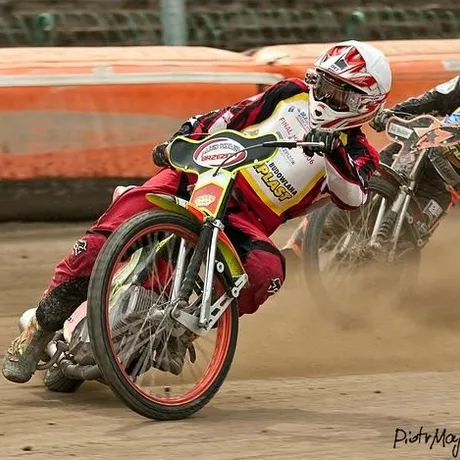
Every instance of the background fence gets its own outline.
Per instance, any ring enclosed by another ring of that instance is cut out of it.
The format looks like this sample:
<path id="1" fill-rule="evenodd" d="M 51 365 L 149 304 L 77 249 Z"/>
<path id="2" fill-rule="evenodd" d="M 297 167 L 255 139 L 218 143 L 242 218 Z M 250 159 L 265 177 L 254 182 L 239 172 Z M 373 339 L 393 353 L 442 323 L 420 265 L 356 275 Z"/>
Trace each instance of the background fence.
<path id="1" fill-rule="evenodd" d="M 200 0 L 199 2 L 185 1 L 185 18 L 186 30 L 184 34 L 178 27 L 175 35 L 187 37 L 187 44 L 192 45 L 210 46 L 237 51 L 274 44 L 327 42 L 351 38 L 366 40 L 382 40 L 424 38 L 457 38 L 460 33 L 460 2 L 453 0 L 439 0 L 435 2 L 425 2 L 410 0 L 403 2 L 367 0 L 359 1 L 327 0 L 233 0 L 227 3 L 216 0 Z M 163 26 L 160 0 L 66 0 L 42 2 L 38 0 L 1 0 L 0 31 L 0 46 L 63 46 L 154 45 L 163 44 Z M 169 20 L 166 37 L 174 43 L 174 31 Z M 172 8 L 166 12 L 176 15 L 176 23 L 182 24 L 176 10 Z M 173 4 L 180 0 L 163 0 L 163 4 Z"/>

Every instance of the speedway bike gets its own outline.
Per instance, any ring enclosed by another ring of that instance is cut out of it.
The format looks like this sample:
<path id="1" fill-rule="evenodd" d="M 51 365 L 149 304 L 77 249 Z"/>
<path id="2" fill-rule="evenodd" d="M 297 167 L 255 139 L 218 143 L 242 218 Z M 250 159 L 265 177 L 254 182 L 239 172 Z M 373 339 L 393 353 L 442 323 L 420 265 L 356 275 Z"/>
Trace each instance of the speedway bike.
<path id="1" fill-rule="evenodd" d="M 408 114 L 399 113 L 387 122 L 386 133 L 391 141 L 398 143 L 401 147 L 390 166 L 381 163 L 370 181 L 367 202 L 356 210 L 342 210 L 330 203 L 309 216 L 303 240 L 303 271 L 307 285 L 314 301 L 325 315 L 335 319 L 344 325 L 360 323 L 372 312 L 379 295 L 387 301 L 398 304 L 408 299 L 416 285 L 422 250 L 430 240 L 447 212 L 439 212 L 439 205 L 430 201 L 423 210 L 416 196 L 424 164 L 430 162 L 451 193 L 450 209 L 458 199 L 457 189 L 460 183 L 460 176 L 447 158 L 447 154 L 454 155 L 460 161 L 460 109 L 442 121 L 430 115 L 418 116 L 410 119 Z M 431 210 L 437 211 L 433 222 L 428 224 L 425 214 Z"/>
<path id="2" fill-rule="evenodd" d="M 142 416 L 158 420 L 175 420 L 191 416 L 207 404 L 224 382 L 234 357 L 238 334 L 238 298 L 248 279 L 239 256 L 225 232 L 225 219 L 235 180 L 240 171 L 262 164 L 275 156 L 279 148 L 324 147 L 324 143 L 281 140 L 274 134 L 251 136 L 231 130 L 223 130 L 200 140 L 192 140 L 184 136 L 177 137 L 167 148 L 169 163 L 175 168 L 198 177 L 188 200 L 176 196 L 147 194 L 146 198 L 152 205 L 152 209 L 132 217 L 111 234 L 98 256 L 91 276 L 87 301 L 78 308 L 47 346 L 47 358 L 37 368 L 45 371 L 45 385 L 53 391 L 74 392 L 86 380 L 96 380 L 108 385 L 127 406 Z M 34 312 L 33 308 L 24 313 L 20 321 L 20 329 L 24 328 Z"/>

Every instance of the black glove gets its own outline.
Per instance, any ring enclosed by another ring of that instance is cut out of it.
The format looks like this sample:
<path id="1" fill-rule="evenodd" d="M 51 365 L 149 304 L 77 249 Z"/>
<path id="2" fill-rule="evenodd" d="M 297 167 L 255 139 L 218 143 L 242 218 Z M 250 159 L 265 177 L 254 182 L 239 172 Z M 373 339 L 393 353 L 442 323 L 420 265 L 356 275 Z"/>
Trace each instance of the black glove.
<path id="1" fill-rule="evenodd" d="M 166 142 L 164 142 L 154 147 L 152 151 L 152 157 L 154 164 L 160 167 L 171 166 L 166 148 L 176 137 L 181 136 L 186 136 L 190 135 L 193 129 L 191 122 L 185 122 L 177 132 Z"/>
<path id="2" fill-rule="evenodd" d="M 388 109 L 385 109 L 378 113 L 374 118 L 369 124 L 369 126 L 377 132 L 381 132 L 385 130 L 386 129 L 386 125 L 389 119 L 394 115 L 392 110 Z"/>
<path id="3" fill-rule="evenodd" d="M 153 163 L 157 166 L 161 167 L 170 166 L 168 155 L 166 151 L 166 147 L 167 147 L 169 143 L 168 142 L 164 142 L 164 143 L 159 144 L 153 148 L 152 153 L 152 155 Z"/>
<path id="4" fill-rule="evenodd" d="M 305 135 L 303 140 L 306 142 L 324 142 L 324 148 L 314 147 L 303 147 L 303 151 L 308 157 L 312 157 L 314 154 L 323 155 L 331 152 L 341 146 L 342 144 L 339 138 L 341 133 L 338 131 L 330 132 L 332 131 L 324 131 L 313 129 Z"/>

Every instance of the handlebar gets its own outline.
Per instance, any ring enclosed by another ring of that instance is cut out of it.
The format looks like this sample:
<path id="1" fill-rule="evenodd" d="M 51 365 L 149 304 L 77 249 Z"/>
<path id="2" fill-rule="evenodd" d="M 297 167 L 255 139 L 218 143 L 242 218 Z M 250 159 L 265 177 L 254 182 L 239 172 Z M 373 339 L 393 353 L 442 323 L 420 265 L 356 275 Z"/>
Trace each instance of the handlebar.
<path id="1" fill-rule="evenodd" d="M 391 111 L 391 116 L 395 116 L 403 119 L 410 120 L 411 118 L 415 118 L 418 116 L 420 116 L 420 114 L 415 114 L 402 111 Z"/>
<path id="2" fill-rule="evenodd" d="M 325 142 L 315 142 L 295 141 L 279 140 L 277 141 L 269 141 L 254 145 L 235 152 L 231 155 L 222 161 L 222 162 L 217 168 L 214 174 L 215 176 L 219 172 L 220 168 L 224 166 L 230 159 L 242 152 L 253 148 L 268 147 L 275 147 L 288 148 L 290 149 L 298 147 L 315 147 L 321 149 L 325 147 Z"/>
<path id="3" fill-rule="evenodd" d="M 262 144 L 263 147 L 275 147 L 288 148 L 305 147 L 324 148 L 325 146 L 324 142 L 316 142 L 294 141 L 289 141 L 281 140 L 279 141 L 269 141 Z"/>
<path id="4" fill-rule="evenodd" d="M 325 144 L 322 142 L 313 142 L 295 141 L 280 140 L 276 141 L 271 141 L 265 142 L 261 144 L 254 145 L 248 148 L 273 147 L 286 148 L 290 149 L 298 147 L 303 147 L 324 148 Z M 194 133 L 193 135 L 203 136 L 204 137 L 212 135 L 212 133 L 206 132 L 201 133 Z M 247 150 L 247 148 L 234 153 L 236 154 L 241 153 L 241 151 Z M 186 135 L 183 137 L 187 137 Z"/>

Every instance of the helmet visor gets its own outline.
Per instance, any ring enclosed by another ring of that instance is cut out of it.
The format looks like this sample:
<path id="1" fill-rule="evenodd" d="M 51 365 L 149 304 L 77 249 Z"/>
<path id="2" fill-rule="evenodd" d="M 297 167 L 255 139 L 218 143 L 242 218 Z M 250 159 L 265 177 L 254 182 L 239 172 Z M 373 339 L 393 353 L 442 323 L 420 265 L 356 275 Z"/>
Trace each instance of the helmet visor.
<path id="1" fill-rule="evenodd" d="M 366 97 L 366 95 L 354 87 L 346 83 L 323 72 L 317 72 L 316 82 L 313 86 L 313 93 L 316 100 L 325 104 L 335 111 L 340 112 L 357 112 Z"/>

